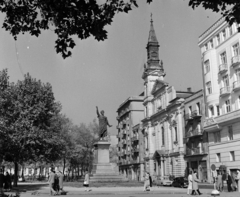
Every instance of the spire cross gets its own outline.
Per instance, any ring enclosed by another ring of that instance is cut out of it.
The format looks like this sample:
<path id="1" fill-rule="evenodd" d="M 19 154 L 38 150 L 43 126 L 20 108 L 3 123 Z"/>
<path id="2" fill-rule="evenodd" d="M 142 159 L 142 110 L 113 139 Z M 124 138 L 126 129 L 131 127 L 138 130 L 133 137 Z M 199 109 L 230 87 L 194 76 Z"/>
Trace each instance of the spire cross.
<path id="1" fill-rule="evenodd" d="M 150 16 L 151 18 L 151 22 L 150 20 L 151 24 L 153 22 L 152 17 L 152 12 Z"/>

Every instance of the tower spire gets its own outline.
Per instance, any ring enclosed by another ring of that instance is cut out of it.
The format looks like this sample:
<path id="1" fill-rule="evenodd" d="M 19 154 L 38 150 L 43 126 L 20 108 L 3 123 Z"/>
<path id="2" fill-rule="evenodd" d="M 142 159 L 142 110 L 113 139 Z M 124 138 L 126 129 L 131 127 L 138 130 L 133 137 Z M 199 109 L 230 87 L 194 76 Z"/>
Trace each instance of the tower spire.
<path id="1" fill-rule="evenodd" d="M 146 46 L 147 52 L 147 64 L 144 69 L 144 71 L 143 78 L 144 78 L 150 75 L 158 75 L 162 80 L 165 75 L 165 74 L 162 61 L 160 61 L 159 56 L 159 46 L 158 42 L 154 28 L 153 23 L 152 14 L 151 12 L 150 18 L 151 16 L 150 24 L 150 28 L 148 40 L 147 47 Z"/>
<path id="2" fill-rule="evenodd" d="M 158 42 L 155 32 L 153 24 L 152 13 L 151 13 L 150 28 L 148 42 L 157 42 L 158 44 Z"/>

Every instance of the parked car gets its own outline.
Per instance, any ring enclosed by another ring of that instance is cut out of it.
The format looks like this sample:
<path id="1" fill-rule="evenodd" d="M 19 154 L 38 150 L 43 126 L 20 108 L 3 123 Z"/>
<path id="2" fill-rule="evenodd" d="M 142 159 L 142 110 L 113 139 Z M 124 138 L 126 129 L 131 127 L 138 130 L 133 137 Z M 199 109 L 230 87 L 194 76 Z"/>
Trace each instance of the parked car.
<path id="1" fill-rule="evenodd" d="M 157 177 L 155 181 L 155 184 L 158 186 L 171 186 L 172 185 L 172 181 L 170 179 L 169 181 L 169 176 L 164 176 L 162 177 Z"/>
<path id="2" fill-rule="evenodd" d="M 183 177 L 178 177 L 174 178 L 174 179 L 172 183 L 172 186 L 175 187 L 179 187 L 184 188 L 188 187 L 188 182 L 187 178 Z"/>

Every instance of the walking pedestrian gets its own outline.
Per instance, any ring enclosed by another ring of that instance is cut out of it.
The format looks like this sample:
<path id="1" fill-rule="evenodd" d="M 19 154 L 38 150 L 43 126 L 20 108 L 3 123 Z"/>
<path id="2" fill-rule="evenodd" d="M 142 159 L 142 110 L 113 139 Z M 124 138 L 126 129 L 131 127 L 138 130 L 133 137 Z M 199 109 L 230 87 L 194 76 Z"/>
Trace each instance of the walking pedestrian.
<path id="1" fill-rule="evenodd" d="M 52 166 L 51 171 L 49 175 L 49 181 L 48 179 L 49 185 L 50 195 L 56 195 L 56 191 L 54 189 L 54 182 L 55 172 L 53 167 Z"/>
<path id="2" fill-rule="evenodd" d="M 217 190 L 220 192 L 222 192 L 222 188 L 223 184 L 222 185 L 223 181 L 222 179 L 222 175 L 219 171 L 218 173 L 217 180 Z"/>
<path id="3" fill-rule="evenodd" d="M 192 177 L 193 179 L 192 174 L 192 170 L 191 170 L 188 176 L 188 184 L 187 193 L 189 196 L 192 191 L 193 187 Z"/>
<path id="4" fill-rule="evenodd" d="M 63 190 L 63 180 L 64 176 L 62 172 L 60 171 L 58 171 L 57 176 L 58 174 L 59 184 L 59 189 L 61 193 Z"/>
<path id="5" fill-rule="evenodd" d="M 0 191 L 2 191 L 4 183 L 4 176 L 3 171 L 4 170 L 0 169 Z"/>
<path id="6" fill-rule="evenodd" d="M 232 179 L 229 173 L 227 173 L 227 184 L 228 192 L 232 192 L 233 191 L 232 188 Z"/>
<path id="7" fill-rule="evenodd" d="M 4 179 L 4 188 L 6 191 L 10 191 L 10 188 L 11 178 L 8 172 L 8 170 L 5 174 Z"/>
<path id="8" fill-rule="evenodd" d="M 86 170 L 85 173 L 84 183 L 83 186 L 85 187 L 85 191 L 91 191 L 89 188 L 89 177 L 88 170 Z"/>
<path id="9" fill-rule="evenodd" d="M 199 191 L 198 182 L 200 182 L 198 178 L 197 177 L 197 173 L 198 172 L 194 171 L 192 179 L 193 180 L 193 184 L 192 189 L 193 187 L 192 191 L 192 195 L 196 194 L 196 192 L 200 195 L 201 195 L 203 194 Z"/>
<path id="10" fill-rule="evenodd" d="M 150 179 L 149 178 L 150 174 L 147 172 L 145 172 L 144 181 L 144 190 L 142 191 L 150 191 L 150 187 L 149 189 L 150 183 Z"/>
<path id="11" fill-rule="evenodd" d="M 231 187 L 232 185 L 232 190 L 235 191 L 237 190 L 237 183 L 236 183 L 234 174 L 233 173 L 231 177 L 232 179 L 232 183 Z"/>
<path id="12" fill-rule="evenodd" d="M 238 169 L 237 172 L 237 178 L 238 182 L 237 189 L 238 187 L 238 192 L 240 192 L 240 171 Z"/>

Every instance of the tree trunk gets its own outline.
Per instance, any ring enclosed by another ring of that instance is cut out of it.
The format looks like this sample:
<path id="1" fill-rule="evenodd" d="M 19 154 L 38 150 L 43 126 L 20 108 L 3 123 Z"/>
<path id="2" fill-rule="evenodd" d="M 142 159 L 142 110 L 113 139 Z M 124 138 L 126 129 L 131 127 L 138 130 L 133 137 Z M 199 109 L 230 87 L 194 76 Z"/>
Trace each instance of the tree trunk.
<path id="1" fill-rule="evenodd" d="M 18 163 L 16 162 L 14 162 L 14 186 L 17 187 L 18 177 Z"/>
<path id="2" fill-rule="evenodd" d="M 21 172 L 22 181 L 25 182 L 24 172 L 24 168 L 25 168 L 24 164 L 22 164 L 22 174 Z"/>
<path id="3" fill-rule="evenodd" d="M 65 170 L 66 160 L 64 156 L 63 163 L 63 172 L 62 172 L 64 176 L 64 181 L 65 179 L 65 172 L 64 174 Z"/>

